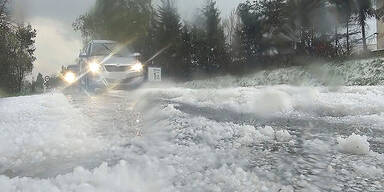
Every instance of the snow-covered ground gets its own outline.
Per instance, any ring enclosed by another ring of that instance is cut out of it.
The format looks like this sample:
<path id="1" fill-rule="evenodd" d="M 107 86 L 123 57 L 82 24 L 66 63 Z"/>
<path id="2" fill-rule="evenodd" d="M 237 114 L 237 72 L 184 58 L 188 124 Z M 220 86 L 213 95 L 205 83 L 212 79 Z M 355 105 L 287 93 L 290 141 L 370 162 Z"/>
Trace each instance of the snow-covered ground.
<path id="1" fill-rule="evenodd" d="M 381 191 L 384 187 L 384 86 L 325 86 L 312 82 L 304 86 L 279 85 L 259 86 L 254 78 L 245 78 L 241 81 L 223 77 L 222 84 L 215 87 L 210 80 L 178 84 L 164 83 L 144 86 L 140 89 L 128 91 L 112 91 L 99 95 L 53 93 L 41 95 L 0 99 L 0 192 L 44 192 L 131 191 L 135 192 L 156 191 L 204 191 L 216 191 L 220 192 L 245 191 L 286 192 L 299 191 Z M 363 76 L 348 79 L 370 79 L 370 71 Z"/>
<path id="2" fill-rule="evenodd" d="M 37 164 L 52 164 L 56 166 L 56 163 L 70 157 L 81 156 L 87 156 L 97 151 L 102 150 L 105 145 L 96 137 L 92 137 L 92 126 L 89 119 L 71 106 L 63 94 L 48 94 L 42 95 L 24 97 L 0 99 L 0 172 L 4 173 L 11 176 L 17 176 L 21 171 L 26 172 L 28 170 L 37 171 L 30 167 Z"/>
<path id="3" fill-rule="evenodd" d="M 147 87 L 134 91 L 112 91 L 106 94 L 92 97 L 57 93 L 25 97 L 0 99 L 0 120 L 1 138 L 0 152 L 1 162 L 0 190 L 5 192 L 28 191 L 195 191 L 376 191 L 383 189 L 384 143 L 384 87 L 296 87 L 288 85 L 261 87 L 195 89 L 166 85 L 168 87 Z"/>
<path id="4" fill-rule="evenodd" d="M 244 87 L 249 87 L 286 84 L 301 86 L 328 86 L 332 87 L 339 86 L 365 86 L 384 85 L 384 58 L 380 58 L 376 59 L 354 60 L 340 63 L 315 64 L 304 66 L 296 66 L 271 70 L 264 70 L 244 76 L 240 77 L 225 76 L 212 78 L 205 80 L 196 80 L 185 83 L 185 86 L 193 88 L 209 88 Z"/>

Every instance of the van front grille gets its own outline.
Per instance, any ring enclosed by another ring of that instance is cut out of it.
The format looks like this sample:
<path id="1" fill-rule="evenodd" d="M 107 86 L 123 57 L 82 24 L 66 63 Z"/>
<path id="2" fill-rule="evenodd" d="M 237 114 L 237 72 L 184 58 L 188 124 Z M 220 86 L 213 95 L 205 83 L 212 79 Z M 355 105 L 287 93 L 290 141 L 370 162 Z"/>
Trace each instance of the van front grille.
<path id="1" fill-rule="evenodd" d="M 110 65 L 106 65 L 105 67 L 107 72 L 122 72 L 127 71 L 131 68 L 128 66 L 120 66 Z"/>

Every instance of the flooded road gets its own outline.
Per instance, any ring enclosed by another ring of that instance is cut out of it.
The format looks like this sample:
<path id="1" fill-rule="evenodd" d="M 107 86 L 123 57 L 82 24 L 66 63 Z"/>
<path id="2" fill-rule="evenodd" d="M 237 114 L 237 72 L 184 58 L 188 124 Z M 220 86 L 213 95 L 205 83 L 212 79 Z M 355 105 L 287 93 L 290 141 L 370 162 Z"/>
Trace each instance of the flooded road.
<path id="1" fill-rule="evenodd" d="M 292 192 L 333 191 L 337 192 L 352 191 L 384 191 L 384 87 L 376 86 L 327 87 L 267 86 L 214 88 L 202 88 L 162 83 L 155 86 L 145 85 L 141 88 L 130 90 L 112 90 L 101 94 L 67 93 L 56 93 L 0 100 L 0 140 L 1 144 L 0 151 L 0 187 L 6 191 L 25 190 L 37 185 L 43 191 L 181 191 L 185 192 L 208 191 L 228 192 L 239 191 Z"/>
<path id="2" fill-rule="evenodd" d="M 191 89 L 182 87 L 160 88 L 145 88 L 134 91 L 114 91 L 93 97 L 69 96 L 71 103 L 96 123 L 95 132 L 118 148 L 108 162 L 117 162 L 133 155 L 124 153 L 129 148 L 135 148 L 135 153 L 149 155 L 158 160 L 166 160 L 165 164 L 175 170 L 177 176 L 171 179 L 174 187 L 183 191 L 209 191 L 217 186 L 220 191 L 240 190 L 245 181 L 251 185 L 253 176 L 267 189 L 303 191 L 379 191 L 383 189 L 384 147 L 384 87 L 341 87 L 337 90 L 331 90 L 326 87 L 308 87 L 272 86 L 270 87 L 212 89 Z M 138 145 L 131 143 L 138 138 L 152 142 Z M 350 150 L 343 149 L 340 143 L 344 140 L 345 144 L 357 148 Z M 359 148 L 364 148 L 368 141 L 369 150 L 359 154 Z M 248 175 L 244 179 L 233 172 L 242 171 L 241 175 Z M 357 134 L 357 140 L 352 140 L 351 134 Z M 205 185 L 192 185 L 191 180 Z M 218 171 L 226 173 L 219 173 L 211 174 Z"/>

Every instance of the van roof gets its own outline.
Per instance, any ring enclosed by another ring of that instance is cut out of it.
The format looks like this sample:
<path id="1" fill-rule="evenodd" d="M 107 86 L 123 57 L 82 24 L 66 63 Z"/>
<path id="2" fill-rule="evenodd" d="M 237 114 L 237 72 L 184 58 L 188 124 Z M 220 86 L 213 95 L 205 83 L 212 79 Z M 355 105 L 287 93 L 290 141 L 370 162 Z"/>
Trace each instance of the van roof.
<path id="1" fill-rule="evenodd" d="M 108 40 L 93 40 L 89 43 L 118 43 L 116 41 Z"/>

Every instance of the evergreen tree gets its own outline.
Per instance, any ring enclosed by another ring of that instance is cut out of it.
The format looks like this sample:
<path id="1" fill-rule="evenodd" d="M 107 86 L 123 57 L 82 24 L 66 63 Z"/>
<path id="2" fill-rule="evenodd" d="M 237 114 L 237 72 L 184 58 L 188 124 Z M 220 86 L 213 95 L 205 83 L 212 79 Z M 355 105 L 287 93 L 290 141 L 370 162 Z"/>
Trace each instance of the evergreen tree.
<path id="1" fill-rule="evenodd" d="M 291 49 L 292 42 L 291 31 L 288 26 L 287 19 L 287 7 L 286 0 L 261 0 L 258 4 L 256 10 L 260 10 L 260 15 L 263 16 L 260 21 L 261 23 L 261 32 L 263 36 L 260 43 L 261 45 L 260 49 L 263 55 L 269 56 L 273 56 L 276 54 L 283 54 L 291 52 L 289 49 Z"/>
<path id="2" fill-rule="evenodd" d="M 262 26 L 262 16 L 259 11 L 257 6 L 249 1 L 247 1 L 238 5 L 238 14 L 240 18 L 241 22 L 237 28 L 235 35 L 235 42 L 232 47 L 232 51 L 234 64 L 239 66 L 240 68 L 245 69 L 245 68 L 257 63 L 257 57 L 261 52 L 261 42 L 263 37 Z M 245 71 L 241 70 L 239 71 Z"/>
<path id="3" fill-rule="evenodd" d="M 207 55 L 207 51 L 206 51 L 208 46 L 206 40 L 206 35 L 205 31 L 201 28 L 194 25 L 191 29 L 190 35 L 191 41 L 190 46 L 191 44 L 191 68 L 194 73 L 198 73 L 198 74 L 207 72 L 206 67 Z"/>
<path id="4" fill-rule="evenodd" d="M 38 91 L 42 91 L 44 88 L 44 79 L 42 74 L 40 73 L 38 73 L 35 83 L 35 90 Z"/>
<path id="5" fill-rule="evenodd" d="M 222 24 L 221 25 L 220 12 L 216 6 L 216 2 L 212 0 L 207 0 L 205 7 L 203 9 L 203 15 L 205 18 L 205 24 L 206 40 L 207 46 L 204 51 L 207 55 L 205 57 L 206 61 L 201 61 L 207 73 L 214 73 L 220 71 L 222 72 L 227 70 L 229 62 L 229 56 L 227 50 L 227 48 L 224 31 Z"/>
<path id="6" fill-rule="evenodd" d="M 181 35 L 181 44 L 178 50 L 179 50 L 180 58 L 181 56 L 182 60 L 180 67 L 181 75 L 183 75 L 184 78 L 188 79 L 192 76 L 191 75 L 193 64 L 193 51 L 192 46 L 193 48 L 192 41 L 192 35 L 187 26 L 185 26 L 182 28 Z"/>
<path id="7" fill-rule="evenodd" d="M 81 32 L 84 39 L 87 41 L 91 39 L 108 39 L 117 41 L 134 43 L 135 46 L 139 46 L 142 43 L 134 40 L 142 40 L 145 35 L 147 34 L 152 12 L 152 0 L 97 0 L 94 7 L 85 14 L 80 16 L 73 24 L 74 29 Z"/>
<path id="8" fill-rule="evenodd" d="M 181 26 L 180 17 L 178 14 L 173 2 L 170 0 L 162 0 L 160 5 L 157 11 L 157 18 L 155 28 L 155 45 L 157 51 L 164 50 L 154 61 L 161 66 L 162 66 L 165 74 L 171 76 L 179 76 L 181 71 L 180 66 L 181 68 L 182 59 L 180 55 L 179 49 L 181 44 Z"/>

